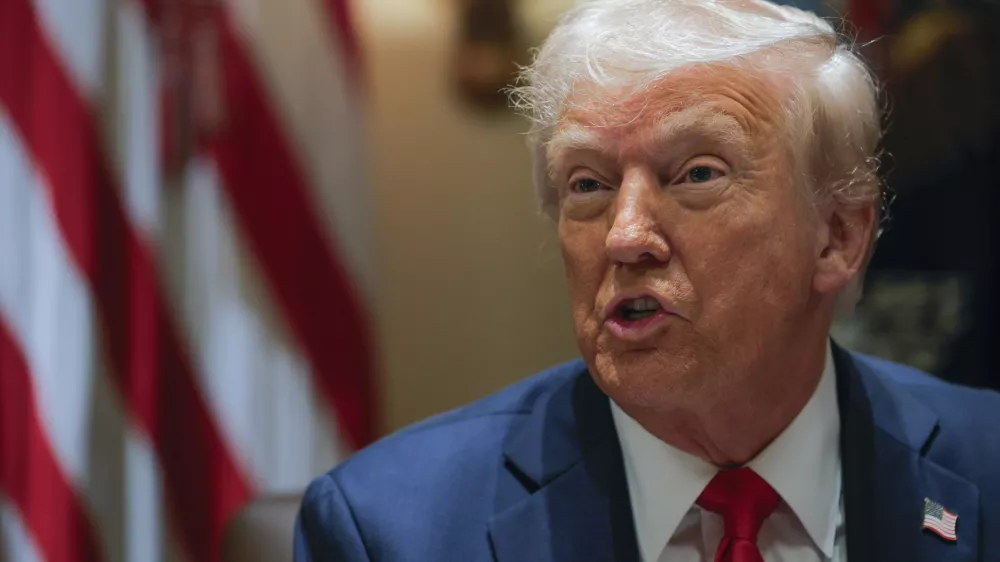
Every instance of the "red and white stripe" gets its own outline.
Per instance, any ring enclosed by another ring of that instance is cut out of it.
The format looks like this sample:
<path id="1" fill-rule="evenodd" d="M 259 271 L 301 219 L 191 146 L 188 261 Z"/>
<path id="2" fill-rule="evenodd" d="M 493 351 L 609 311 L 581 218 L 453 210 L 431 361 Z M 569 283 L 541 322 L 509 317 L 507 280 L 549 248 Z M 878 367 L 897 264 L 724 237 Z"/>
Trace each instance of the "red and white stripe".
<path id="1" fill-rule="evenodd" d="M 225 3 L 217 23 L 223 66 L 227 128 L 199 148 L 179 185 L 167 185 L 161 170 L 161 68 L 154 0 L 0 0 L 0 559 L 6 561 L 216 561 L 226 521 L 257 493 L 296 491 L 350 450 L 373 438 L 371 345 L 363 301 L 373 277 L 362 161 L 357 49 L 343 0 L 235 1 Z"/>
<path id="2" fill-rule="evenodd" d="M 925 514 L 923 527 L 934 532 L 944 539 L 951 541 L 957 540 L 956 528 L 958 516 L 944 508 L 943 510 L 942 517 L 939 518 L 929 514 Z"/>

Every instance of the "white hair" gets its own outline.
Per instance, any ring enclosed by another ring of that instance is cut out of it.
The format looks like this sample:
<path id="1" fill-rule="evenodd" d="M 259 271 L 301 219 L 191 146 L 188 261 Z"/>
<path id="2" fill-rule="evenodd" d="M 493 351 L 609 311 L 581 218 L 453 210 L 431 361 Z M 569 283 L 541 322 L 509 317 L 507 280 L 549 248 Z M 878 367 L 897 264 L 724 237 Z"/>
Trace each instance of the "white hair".
<path id="1" fill-rule="evenodd" d="M 877 173 L 882 124 L 877 85 L 868 67 L 827 22 L 812 13 L 760 0 L 592 0 L 582 3 L 566 14 L 538 51 L 532 64 L 524 69 L 512 94 L 513 104 L 533 121 L 528 137 L 534 160 L 534 182 L 543 212 L 554 219 L 558 210 L 558 196 L 550 179 L 547 162 L 547 144 L 561 116 L 572 103 L 571 93 L 581 88 L 608 94 L 601 102 L 611 105 L 622 98 L 622 90 L 639 93 L 679 68 L 702 64 L 737 65 L 785 87 L 786 132 L 805 194 L 814 207 L 830 203 L 849 206 L 878 205 L 882 200 L 882 184 Z M 860 274 L 841 295 L 842 307 L 852 309 L 860 294 Z"/>

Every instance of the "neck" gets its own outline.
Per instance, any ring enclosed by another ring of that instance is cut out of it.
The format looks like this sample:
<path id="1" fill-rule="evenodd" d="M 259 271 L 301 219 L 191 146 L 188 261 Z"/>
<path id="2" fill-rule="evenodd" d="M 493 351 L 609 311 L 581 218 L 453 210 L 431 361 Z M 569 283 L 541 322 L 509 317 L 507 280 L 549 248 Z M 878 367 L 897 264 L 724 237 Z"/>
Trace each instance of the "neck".
<path id="1" fill-rule="evenodd" d="M 748 375 L 740 378 L 740 388 L 710 396 L 708 402 L 702 401 L 668 411 L 652 409 L 627 409 L 627 413 L 653 435 L 670 445 L 722 468 L 746 464 L 768 446 L 800 413 L 815 391 L 822 376 L 826 361 L 828 330 L 824 330 L 819 338 L 812 330 L 809 337 L 794 338 L 794 343 L 776 351 L 773 358 L 757 362 Z"/>

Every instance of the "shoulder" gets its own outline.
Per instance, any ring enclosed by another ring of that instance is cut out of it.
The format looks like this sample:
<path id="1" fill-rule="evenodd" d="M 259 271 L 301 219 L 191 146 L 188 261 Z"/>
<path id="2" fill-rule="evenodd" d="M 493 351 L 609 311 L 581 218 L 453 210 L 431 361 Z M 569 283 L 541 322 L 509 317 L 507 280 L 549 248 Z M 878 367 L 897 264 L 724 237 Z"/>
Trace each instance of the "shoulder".
<path id="1" fill-rule="evenodd" d="M 934 414 L 938 420 L 938 430 L 931 453 L 935 459 L 957 472 L 969 474 L 995 474 L 1000 472 L 1000 438 L 994 428 L 1000 428 L 1000 393 L 953 384 L 911 367 L 859 354 L 852 354 L 856 363 L 877 376 L 890 393 L 911 399 Z"/>
<path id="2" fill-rule="evenodd" d="M 463 463 L 474 462 L 480 457 L 489 457 L 492 461 L 500 452 L 501 441 L 510 426 L 519 419 L 530 414 L 545 397 L 586 369 L 582 361 L 575 360 L 551 368 L 531 376 L 504 389 L 470 404 L 432 417 L 403 429 L 382 439 L 357 453 L 332 471 L 341 478 L 374 478 L 391 479 L 399 468 L 399 460 L 419 461 L 418 465 L 405 467 L 406 475 L 411 479 L 415 471 L 430 471 L 434 464 L 453 463 L 460 459 Z"/>
<path id="3" fill-rule="evenodd" d="M 964 425 L 970 423 L 1000 422 L 1000 393 L 990 390 L 972 388 L 948 382 L 912 367 L 856 353 L 851 354 L 858 364 L 866 367 L 878 374 L 887 387 L 907 393 L 938 415 L 944 423 Z"/>
<path id="4" fill-rule="evenodd" d="M 498 392 L 468 405 L 433 417 L 392 434 L 362 450 L 312 483 L 303 499 L 303 513 L 333 510 L 331 504 L 339 505 L 338 511 L 348 515 L 352 527 L 356 527 L 365 544 L 388 550 L 405 543 L 409 556 L 420 550 L 423 557 L 413 556 L 409 559 L 475 559 L 481 556 L 477 549 L 487 545 L 473 540 L 465 542 L 458 537 L 484 537 L 483 526 L 491 515 L 498 476 L 503 465 L 502 447 L 511 427 L 540 407 L 548 396 L 586 370 L 583 361 L 576 360 L 543 371 Z M 375 554 L 392 559 L 396 552 L 383 551 Z M 447 555 L 435 549 L 449 548 Z M 338 521 L 330 520 L 327 525 L 338 525 Z"/>

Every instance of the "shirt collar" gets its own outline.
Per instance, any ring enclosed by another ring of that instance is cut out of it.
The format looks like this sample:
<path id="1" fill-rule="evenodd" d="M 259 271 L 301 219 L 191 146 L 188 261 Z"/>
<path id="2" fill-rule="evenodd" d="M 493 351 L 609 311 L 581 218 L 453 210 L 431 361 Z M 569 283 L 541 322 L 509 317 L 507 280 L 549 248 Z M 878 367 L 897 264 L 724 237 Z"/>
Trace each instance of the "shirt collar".
<path id="1" fill-rule="evenodd" d="M 668 445 L 652 435 L 611 401 L 612 413 L 621 444 L 623 457 L 639 548 L 643 560 L 656 562 L 685 515 L 717 472 L 717 468 L 701 459 Z"/>
<path id="2" fill-rule="evenodd" d="M 831 350 L 828 343 L 824 370 L 816 390 L 801 412 L 781 434 L 748 465 L 777 491 L 795 514 L 815 544 L 827 558 L 832 557 L 840 508 L 840 489 L 839 414 L 836 392 L 836 379 Z M 644 560 L 657 560 L 683 518 L 718 470 L 715 466 L 666 444 L 648 432 L 611 401 L 612 414 L 621 445 L 640 551 Z"/>
<path id="3" fill-rule="evenodd" d="M 825 366 L 818 387 L 801 412 L 783 432 L 748 465 L 776 490 L 796 515 L 816 545 L 828 559 L 832 557 L 836 534 L 837 519 L 840 508 L 841 469 L 839 443 L 840 417 L 837 399 L 836 378 L 831 349 L 828 343 Z"/>

